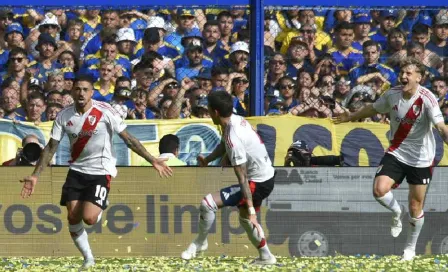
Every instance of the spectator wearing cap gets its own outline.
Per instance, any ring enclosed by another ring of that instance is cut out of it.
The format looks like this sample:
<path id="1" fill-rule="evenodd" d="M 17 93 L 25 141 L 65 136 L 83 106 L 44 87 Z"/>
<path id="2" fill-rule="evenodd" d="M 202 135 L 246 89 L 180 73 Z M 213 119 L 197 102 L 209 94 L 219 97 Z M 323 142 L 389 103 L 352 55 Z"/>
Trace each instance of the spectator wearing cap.
<path id="1" fill-rule="evenodd" d="M 196 29 L 195 26 L 195 16 L 196 14 L 194 9 L 184 9 L 180 8 L 177 10 L 178 26 L 175 32 L 171 33 L 165 37 L 165 41 L 175 47 L 181 54 L 183 51 L 183 47 L 181 44 L 181 39 L 188 33 L 194 29 Z"/>
<path id="2" fill-rule="evenodd" d="M 220 63 L 229 52 L 225 48 L 221 40 L 221 34 L 218 22 L 216 21 L 209 21 L 204 25 L 204 29 L 202 33 L 204 40 L 204 54 L 212 59 L 215 64 Z"/>
<path id="3" fill-rule="evenodd" d="M 369 40 L 371 40 L 369 35 L 371 30 L 371 17 L 368 11 L 367 10 L 365 11 L 360 11 L 354 14 L 353 25 L 354 23 L 354 30 L 355 36 L 354 41 L 352 44 L 353 48 L 358 49 L 356 50 L 362 51 L 363 49 L 363 43 Z"/>
<path id="4" fill-rule="evenodd" d="M 273 97 L 269 102 L 266 112 L 266 116 L 270 116 L 281 115 L 285 114 L 289 111 L 286 110 L 285 104 L 285 100 L 283 97 L 279 96 L 280 97 Z"/>
<path id="5" fill-rule="evenodd" d="M 47 103 L 46 109 L 45 112 L 46 117 L 46 121 L 52 121 L 56 120 L 56 117 L 57 115 L 63 108 L 62 104 L 56 103 Z"/>
<path id="6" fill-rule="evenodd" d="M 212 75 L 211 68 L 202 68 L 199 73 L 196 77 L 197 82 L 199 87 L 207 91 L 207 94 L 211 92 L 213 88 L 212 81 Z"/>
<path id="7" fill-rule="evenodd" d="M 249 86 L 249 81 L 247 75 L 244 73 L 232 73 L 229 77 L 229 81 L 225 91 L 233 95 L 234 113 L 242 116 L 247 116 L 249 109 L 249 93 L 250 95 Z"/>
<path id="8" fill-rule="evenodd" d="M 282 43 L 280 51 L 282 54 L 286 54 L 290 44 L 293 39 L 299 36 L 304 36 L 307 34 L 312 36 L 303 40 L 309 44 L 311 41 L 315 43 L 314 46 L 316 49 L 323 53 L 327 52 L 328 49 L 332 47 L 332 41 L 329 35 L 325 32 L 317 29 L 316 25 L 316 21 L 315 12 L 312 10 L 300 10 L 298 19 L 300 24 L 300 26 L 296 28 L 292 31 L 288 32 Z M 302 32 L 300 31 L 304 25 L 310 26 L 316 31 L 310 32 L 308 28 L 303 28 Z"/>
<path id="9" fill-rule="evenodd" d="M 42 34 L 47 34 L 53 38 L 55 45 L 60 39 L 60 34 L 61 28 L 57 18 L 53 13 L 47 12 L 44 19 L 36 28 L 34 28 L 25 40 L 26 48 L 34 58 L 38 58 L 40 56 L 38 48 L 39 39 Z"/>
<path id="10" fill-rule="evenodd" d="M 137 45 L 138 51 L 137 49 L 136 57 L 140 57 L 146 52 L 152 51 L 157 53 L 161 55 L 165 58 L 172 59 L 177 57 L 180 55 L 178 50 L 173 46 L 163 40 L 164 34 L 165 32 L 159 28 L 152 27 L 145 30 L 144 35 L 142 41 L 142 46 Z"/>
<path id="11" fill-rule="evenodd" d="M 447 94 L 448 89 L 447 85 L 448 83 L 446 78 L 440 77 L 435 77 L 431 79 L 431 90 L 438 99 L 439 107 L 441 107 L 446 104 L 447 104 L 448 99 Z"/>
<path id="12" fill-rule="evenodd" d="M 57 59 L 56 51 L 58 47 L 54 38 L 50 34 L 46 33 L 43 33 L 39 36 L 38 43 L 36 46 L 36 50 L 39 52 L 39 56 L 38 61 L 33 61 L 29 63 L 29 66 L 36 70 L 35 75 L 36 78 L 43 82 L 47 81 L 47 74 L 53 70 L 58 69 L 62 67 L 62 65 L 56 61 L 55 56 Z"/>
<path id="13" fill-rule="evenodd" d="M 334 47 L 328 50 L 335 62 L 341 75 L 347 75 L 352 68 L 362 64 L 363 62 L 363 57 L 361 52 L 357 50 L 352 47 L 352 43 L 354 39 L 354 26 L 350 23 L 344 22 L 335 27 L 335 42 Z"/>
<path id="14" fill-rule="evenodd" d="M 103 41 L 103 44 L 99 52 L 95 54 L 87 56 L 81 69 L 81 73 L 93 75 L 95 82 L 99 77 L 99 63 L 101 59 L 105 59 L 111 61 L 115 61 L 117 65 L 121 66 L 122 74 L 130 78 L 131 72 L 131 64 L 128 57 L 119 53 L 116 41 L 113 37 L 109 37 Z"/>
<path id="15" fill-rule="evenodd" d="M 134 56 L 134 50 L 137 43 L 135 36 L 134 30 L 131 28 L 120 28 L 117 33 L 116 40 L 119 53 L 123 55 L 128 57 L 128 59 L 132 61 L 135 57 Z"/>
<path id="16" fill-rule="evenodd" d="M 364 43 L 363 47 L 363 51 L 364 63 L 361 65 L 351 69 L 349 73 L 349 78 L 353 86 L 362 82 L 357 81 L 363 76 L 367 74 L 370 67 L 376 68 L 384 79 L 386 84 L 384 88 L 396 85 L 397 81 L 397 76 L 393 69 L 383 64 L 379 64 L 379 59 L 381 50 L 380 46 L 376 41 L 369 40 Z"/>
<path id="17" fill-rule="evenodd" d="M 374 34 L 372 34 L 370 38 L 375 41 L 379 43 L 381 47 L 381 50 L 387 50 L 387 37 L 390 31 L 390 30 L 394 28 L 397 20 L 398 14 L 399 13 L 395 10 L 382 10 L 380 13 L 379 22 L 380 20 L 380 26 Z"/>
<path id="18" fill-rule="evenodd" d="M 219 63 L 220 66 L 225 67 L 231 72 L 235 72 L 242 73 L 246 71 L 249 66 L 249 45 L 245 42 L 241 41 L 237 41 L 239 42 L 233 43 L 228 55 L 225 56 L 224 59 L 220 65 Z"/>
<path id="19" fill-rule="evenodd" d="M 431 27 L 432 23 L 432 20 L 430 15 L 428 11 L 424 10 L 413 9 L 407 11 L 405 16 L 398 27 L 404 32 L 407 34 L 411 33 L 412 30 L 415 24 L 424 24 L 430 27 Z"/>
<path id="20" fill-rule="evenodd" d="M 218 14 L 217 19 L 219 28 L 221 36 L 220 35 L 220 40 L 222 45 L 225 50 L 229 50 L 232 44 L 231 42 L 232 36 L 232 31 L 234 27 L 234 20 L 230 12 L 226 11 L 222 11 Z"/>
<path id="21" fill-rule="evenodd" d="M 4 39 L 5 33 L 7 28 L 14 20 L 14 15 L 12 11 L 8 9 L 1 9 L 0 12 L 0 50 L 6 49 L 7 46 Z"/>
<path id="22" fill-rule="evenodd" d="M 3 83 L 1 87 L 2 88 L 1 103 L 4 113 L 3 119 L 13 120 L 18 121 L 24 121 L 25 117 L 19 114 L 17 111 L 19 104 L 19 95 L 18 90 L 15 89 L 9 86 L 7 87 Z"/>
<path id="23" fill-rule="evenodd" d="M 10 78 L 19 83 L 20 85 L 25 77 L 26 68 L 28 67 L 29 62 L 26 49 L 20 48 L 21 47 L 17 47 L 12 49 L 9 53 L 7 61 L 5 65 L 8 69 L 0 73 L 0 84 L 6 79 Z"/>
<path id="24" fill-rule="evenodd" d="M 5 32 L 4 40 L 6 41 L 7 45 L 7 50 L 10 50 L 14 48 L 14 47 L 18 47 L 25 48 L 24 37 L 23 29 L 21 25 L 18 23 L 11 23 L 7 28 Z"/>
<path id="25" fill-rule="evenodd" d="M 198 75 L 200 70 L 203 68 L 210 68 L 213 66 L 213 62 L 209 57 L 204 56 L 203 51 L 203 46 L 199 40 L 193 40 L 192 42 L 186 45 L 185 51 L 185 55 L 181 57 L 181 55 L 173 60 L 175 64 L 176 68 L 176 77 L 178 81 L 182 81 L 183 78 L 186 77 L 192 78 Z"/>
<path id="26" fill-rule="evenodd" d="M 295 39 L 290 43 L 287 54 L 286 74 L 290 76 L 295 78 L 299 69 L 306 69 L 312 71 L 314 70 L 313 66 L 310 61 L 308 57 L 310 52 L 308 46 L 308 44 L 303 41 L 299 39 Z"/>
<path id="27" fill-rule="evenodd" d="M 61 69 L 64 75 L 64 90 L 71 90 L 73 87 L 75 78 L 75 73 L 72 68 L 66 67 L 64 67 Z"/>
<path id="28" fill-rule="evenodd" d="M 48 79 L 46 83 L 45 82 L 45 87 L 44 92 L 46 93 L 50 91 L 55 91 L 62 92 L 64 89 L 65 85 L 64 76 L 64 72 L 60 69 L 56 69 L 48 73 L 47 77 Z"/>
<path id="29" fill-rule="evenodd" d="M 214 66 L 211 71 L 212 91 L 220 90 L 225 89 L 228 83 L 229 77 L 229 71 L 225 67 L 219 66 Z"/>
<path id="30" fill-rule="evenodd" d="M 426 44 L 426 49 L 430 50 L 435 53 L 440 57 L 446 58 L 448 55 L 448 11 L 443 11 L 436 15 L 434 24 L 433 29 L 432 39 Z"/>

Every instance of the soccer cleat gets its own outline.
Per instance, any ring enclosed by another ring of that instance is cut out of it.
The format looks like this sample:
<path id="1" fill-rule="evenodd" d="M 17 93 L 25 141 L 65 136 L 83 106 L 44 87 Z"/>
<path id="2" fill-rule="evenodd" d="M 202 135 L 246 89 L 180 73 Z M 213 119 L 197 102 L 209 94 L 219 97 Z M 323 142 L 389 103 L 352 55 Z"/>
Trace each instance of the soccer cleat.
<path id="1" fill-rule="evenodd" d="M 404 249 L 404 252 L 402 257 L 402 261 L 410 261 L 414 259 L 412 258 L 414 258 L 416 254 L 415 255 L 415 250 L 409 249 Z"/>
<path id="2" fill-rule="evenodd" d="M 78 271 L 82 271 L 87 270 L 91 267 L 95 265 L 94 259 L 92 258 L 87 258 L 89 259 L 85 259 L 82 266 L 80 267 Z"/>
<path id="3" fill-rule="evenodd" d="M 391 235 L 394 237 L 398 237 L 402 230 L 402 220 L 404 213 L 404 208 L 401 206 L 400 205 L 401 212 L 398 216 L 394 215 L 392 218 L 391 233 Z"/>
<path id="4" fill-rule="evenodd" d="M 197 254 L 206 250 L 207 250 L 208 246 L 208 243 L 206 239 L 205 242 L 201 245 L 199 245 L 194 242 L 192 242 L 186 250 L 181 254 L 181 258 L 185 260 L 189 260 L 195 258 Z"/>
<path id="5" fill-rule="evenodd" d="M 254 265 L 271 265 L 276 264 L 276 259 L 274 255 L 270 255 L 269 258 L 265 259 L 263 259 L 260 257 L 254 260 L 251 264 Z"/>

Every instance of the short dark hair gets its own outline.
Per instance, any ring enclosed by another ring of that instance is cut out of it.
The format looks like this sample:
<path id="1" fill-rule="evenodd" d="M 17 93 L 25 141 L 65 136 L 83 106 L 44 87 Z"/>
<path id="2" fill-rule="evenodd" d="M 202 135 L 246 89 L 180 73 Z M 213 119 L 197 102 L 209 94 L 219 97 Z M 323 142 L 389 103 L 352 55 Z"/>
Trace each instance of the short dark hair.
<path id="1" fill-rule="evenodd" d="M 102 41 L 102 48 L 104 48 L 106 44 L 110 44 L 117 45 L 117 44 L 116 40 L 114 36 L 109 36 L 105 37 Z"/>
<path id="2" fill-rule="evenodd" d="M 430 81 L 431 81 L 431 85 L 432 84 L 437 81 L 441 81 L 445 83 L 446 84 L 448 84 L 447 78 L 440 76 L 435 76 L 437 77 L 433 77 Z"/>
<path id="3" fill-rule="evenodd" d="M 23 48 L 19 47 L 14 47 L 9 53 L 9 57 L 19 54 L 21 54 L 26 58 L 28 56 L 28 52 Z"/>
<path id="4" fill-rule="evenodd" d="M 121 76 L 117 78 L 115 84 L 117 86 L 119 85 L 117 84 L 123 82 L 127 82 L 131 83 L 131 81 L 128 77 L 124 76 Z"/>
<path id="5" fill-rule="evenodd" d="M 218 14 L 217 18 L 218 22 L 222 17 L 229 17 L 233 18 L 230 12 L 226 10 L 222 11 Z"/>
<path id="6" fill-rule="evenodd" d="M 46 101 L 45 98 L 43 94 L 39 92 L 33 92 L 29 94 L 27 98 L 27 101 L 30 102 L 31 100 L 38 99 L 42 100 L 45 104 Z"/>
<path id="7" fill-rule="evenodd" d="M 337 33 L 339 33 L 341 30 L 348 29 L 354 30 L 354 25 L 352 23 L 346 22 L 345 21 L 340 23 L 334 28 L 334 31 Z"/>
<path id="8" fill-rule="evenodd" d="M 207 98 L 209 107 L 213 110 L 216 110 L 219 114 L 220 116 L 225 118 L 231 116 L 233 112 L 233 99 L 231 95 L 226 91 L 216 91 L 210 93 Z"/>
<path id="9" fill-rule="evenodd" d="M 207 27 L 211 26 L 215 26 L 219 27 L 219 25 L 218 21 L 214 20 L 209 20 L 211 21 L 207 21 L 204 25 L 203 29 L 205 30 Z"/>
<path id="10" fill-rule="evenodd" d="M 372 46 L 376 46 L 376 47 L 379 53 L 381 51 L 381 47 L 379 43 L 375 41 L 371 40 L 370 40 L 363 42 L 363 51 L 367 49 L 365 48 Z"/>
<path id="11" fill-rule="evenodd" d="M 61 109 L 65 108 L 60 104 L 58 103 L 48 103 L 46 110 L 46 111 L 52 107 L 55 107 Z"/>
<path id="12" fill-rule="evenodd" d="M 62 97 L 62 93 L 56 90 L 53 90 L 51 91 L 46 94 L 47 98 L 51 95 L 56 94 L 61 95 Z"/>
<path id="13" fill-rule="evenodd" d="M 419 23 L 417 24 L 415 24 L 412 29 L 412 35 L 416 35 L 423 34 L 427 35 L 429 33 L 429 29 L 430 29 L 427 25 Z"/>
<path id="14" fill-rule="evenodd" d="M 425 47 L 422 43 L 416 42 L 413 42 L 409 43 L 406 47 L 407 51 L 411 50 L 415 48 L 419 48 L 423 50 L 425 49 Z"/>
<path id="15" fill-rule="evenodd" d="M 426 68 L 425 65 L 415 58 L 411 57 L 406 57 L 400 64 L 400 70 L 401 70 L 407 66 L 414 65 L 417 67 L 416 71 L 422 75 L 420 76 L 424 76 L 426 72 Z"/>
<path id="16" fill-rule="evenodd" d="M 81 75 L 77 75 L 74 81 L 74 85 L 75 85 L 79 82 L 83 81 L 85 82 L 89 82 L 93 87 L 94 81 L 94 80 L 92 76 L 93 75 L 85 74 L 79 74 Z"/>
<path id="17" fill-rule="evenodd" d="M 178 137 L 175 135 L 171 134 L 167 134 L 162 137 L 159 142 L 159 152 L 160 154 L 167 153 L 175 153 L 176 151 L 176 149 L 178 149 L 180 145 L 180 141 Z"/>

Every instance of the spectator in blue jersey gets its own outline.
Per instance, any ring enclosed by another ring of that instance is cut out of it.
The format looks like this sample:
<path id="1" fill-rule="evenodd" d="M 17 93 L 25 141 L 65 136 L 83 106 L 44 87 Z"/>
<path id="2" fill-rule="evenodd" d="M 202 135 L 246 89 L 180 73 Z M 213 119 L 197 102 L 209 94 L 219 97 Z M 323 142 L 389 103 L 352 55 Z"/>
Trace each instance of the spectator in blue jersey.
<path id="1" fill-rule="evenodd" d="M 36 50 L 39 52 L 39 56 L 38 61 L 34 61 L 29 64 L 32 68 L 36 70 L 35 75 L 36 78 L 43 82 L 47 81 L 47 74 L 52 71 L 56 69 L 62 68 L 62 65 L 56 61 L 55 56 L 56 51 L 58 47 L 54 38 L 48 33 L 43 33 L 39 36 L 38 43 L 36 46 Z"/>
<path id="2" fill-rule="evenodd" d="M 369 35 L 371 30 L 371 17 L 368 11 L 361 11 L 359 12 L 354 14 L 353 25 L 354 23 L 354 32 L 355 36 L 354 41 L 352 44 L 353 48 L 358 49 L 356 50 L 363 51 L 363 46 L 362 48 L 363 43 L 369 40 L 371 40 Z"/>
<path id="3" fill-rule="evenodd" d="M 73 69 L 68 67 L 67 67 L 60 68 L 64 75 L 64 90 L 71 90 L 74 84 L 75 77 L 75 73 Z"/>
<path id="4" fill-rule="evenodd" d="M 426 48 L 437 54 L 440 57 L 448 57 L 448 12 L 440 12 L 435 18 L 435 22 L 433 26 L 433 30 L 432 39 L 426 44 Z"/>
<path id="5" fill-rule="evenodd" d="M 389 86 L 395 86 L 397 82 L 397 76 L 392 68 L 378 62 L 379 60 L 381 50 L 380 46 L 377 42 L 369 40 L 365 42 L 363 46 L 363 50 L 364 62 L 363 64 L 352 69 L 349 73 L 349 77 L 353 87 L 359 83 L 357 80 L 362 76 L 366 74 L 369 67 L 374 67 L 377 69 L 387 82 Z"/>
<path id="6" fill-rule="evenodd" d="M 185 51 L 186 58 L 184 57 L 175 60 L 176 68 L 177 66 L 176 73 L 176 79 L 181 82 L 183 78 L 186 77 L 192 78 L 198 75 L 200 70 L 204 67 L 207 68 L 212 68 L 213 64 L 212 60 L 207 57 L 204 57 L 203 48 L 201 42 L 197 40 L 193 40 L 191 43 L 186 46 Z"/>
<path id="7" fill-rule="evenodd" d="M 334 29 L 340 24 L 344 22 L 351 23 L 352 21 L 352 17 L 353 13 L 352 10 L 345 10 L 339 9 L 337 10 L 331 10 L 327 13 L 326 18 L 324 25 L 324 31 L 328 33 L 334 33 Z"/>
<path id="8" fill-rule="evenodd" d="M 396 21 L 398 16 L 398 12 L 395 10 L 382 10 L 380 13 L 380 26 L 378 30 L 370 37 L 373 40 L 377 42 L 381 45 L 381 50 L 387 50 L 387 37 L 391 29 L 393 29 L 395 26 Z"/>
<path id="9" fill-rule="evenodd" d="M 425 64 L 425 49 L 422 43 L 413 43 L 415 42 L 408 44 L 407 49 L 407 56 L 415 58 L 424 64 L 426 69 L 426 72 L 422 79 L 420 84 L 425 87 L 430 88 L 430 82 L 433 77 L 441 76 L 440 75 L 440 73 L 435 69 Z"/>
<path id="10" fill-rule="evenodd" d="M 128 57 L 129 60 L 133 60 L 134 56 L 134 50 L 137 43 L 135 36 L 134 30 L 131 28 L 121 28 L 117 31 L 116 38 L 117 46 L 119 53 L 123 55 Z"/>
<path id="11" fill-rule="evenodd" d="M 216 91 L 216 90 L 224 88 L 225 89 L 228 83 L 229 77 L 229 70 L 224 67 L 218 66 L 214 66 L 211 71 L 212 91 Z"/>
<path id="12" fill-rule="evenodd" d="M 249 87 L 249 81 L 247 75 L 244 73 L 232 73 L 229 77 L 229 82 L 226 89 L 233 97 L 234 111 L 235 114 L 243 116 L 247 116 L 249 109 L 249 96 L 250 92 Z"/>
<path id="13" fill-rule="evenodd" d="M 441 107 L 446 104 L 447 104 L 448 99 L 447 94 L 448 89 L 447 85 L 448 83 L 446 78 L 442 77 L 438 76 L 440 77 L 435 77 L 431 79 L 431 90 L 437 98 L 438 99 L 439 107 Z"/>
<path id="14" fill-rule="evenodd" d="M 178 49 L 178 50 L 182 55 L 184 49 L 181 43 L 181 39 L 188 33 L 194 29 L 195 29 L 195 9 L 185 9 L 179 8 L 177 12 L 178 26 L 175 32 L 171 33 L 165 37 L 165 41 Z"/>
<path id="15" fill-rule="evenodd" d="M 0 74 L 0 85 L 5 79 L 11 78 L 15 81 L 21 84 L 25 76 L 26 69 L 29 62 L 27 56 L 27 52 L 24 48 L 16 47 L 10 51 L 8 57 L 7 61 L 7 65 L 8 69 Z"/>
<path id="16" fill-rule="evenodd" d="M 402 20 L 399 26 L 400 29 L 407 34 L 411 33 L 412 30 L 415 24 L 424 24 L 428 26 L 432 26 L 432 20 L 430 15 L 428 11 L 415 9 L 413 9 L 407 11 L 405 16 Z"/>
<path id="17" fill-rule="evenodd" d="M 83 28 L 83 34 L 86 39 L 88 39 L 100 31 L 101 27 L 101 21 L 100 10 L 90 9 L 89 9 L 85 11 L 85 12 L 79 19 L 84 23 Z"/>
<path id="18" fill-rule="evenodd" d="M 117 65 L 121 66 L 122 72 L 124 76 L 130 77 L 131 73 L 131 64 L 128 57 L 124 55 L 119 54 L 115 38 L 112 36 L 105 39 L 101 48 L 99 52 L 95 54 L 87 56 L 81 69 L 81 73 L 88 74 L 92 75 L 95 81 L 99 79 L 99 65 L 100 59 L 114 60 Z"/>
<path id="19" fill-rule="evenodd" d="M 2 88 L 1 103 L 4 114 L 3 119 L 6 119 L 18 121 L 23 121 L 25 120 L 25 116 L 19 114 L 16 110 L 18 109 L 19 101 L 19 97 L 18 90 L 15 89 L 11 87 L 4 87 L 4 84 L 2 84 Z"/>
<path id="20" fill-rule="evenodd" d="M 354 39 L 354 26 L 350 23 L 344 22 L 336 26 L 335 31 L 335 40 L 334 47 L 328 50 L 328 54 L 330 54 L 338 67 L 339 73 L 342 75 L 346 75 L 352 68 L 362 64 L 363 60 L 362 53 L 352 47 L 352 43 Z"/>
<path id="21" fill-rule="evenodd" d="M 9 25 L 14 22 L 14 16 L 13 12 L 9 9 L 1 9 L 0 12 L 0 50 L 6 48 L 7 44 L 5 43 L 4 36 L 6 30 L 8 26 Z"/>
<path id="22" fill-rule="evenodd" d="M 280 78 L 277 85 L 277 89 L 279 90 L 281 96 L 284 100 L 284 106 L 283 110 L 287 112 L 294 107 L 298 105 L 299 105 L 299 101 L 297 99 L 297 90 L 296 86 L 295 81 L 292 77 L 287 76 L 283 76 L 285 77 Z"/>
<path id="23" fill-rule="evenodd" d="M 235 7 L 230 10 L 230 13 L 233 19 L 233 23 L 234 25 L 232 31 L 234 33 L 239 31 L 244 28 L 247 28 L 248 21 L 246 17 L 245 19 L 246 11 L 246 10 L 241 8 Z"/>
<path id="24" fill-rule="evenodd" d="M 197 83 L 200 88 L 205 90 L 207 93 L 207 94 L 211 92 L 213 88 L 212 81 L 212 73 L 211 68 L 205 68 L 205 67 L 201 69 L 198 75 L 195 79 L 197 80 Z"/>
<path id="25" fill-rule="evenodd" d="M 204 29 L 202 35 L 204 39 L 204 54 L 212 59 L 215 64 L 220 63 L 229 52 L 225 48 L 220 39 L 221 37 L 221 33 L 219 27 L 218 21 L 209 21 L 204 25 Z"/>
<path id="26" fill-rule="evenodd" d="M 286 74 L 291 77 L 296 78 L 299 69 L 305 69 L 310 71 L 314 71 L 313 65 L 311 63 L 308 58 L 309 54 L 309 48 L 307 43 L 299 39 L 294 39 L 289 45 L 287 55 Z"/>
<path id="27" fill-rule="evenodd" d="M 24 37 L 23 29 L 21 25 L 18 23 L 12 23 L 7 27 L 5 32 L 4 39 L 6 41 L 7 45 L 6 49 L 9 50 L 14 49 L 12 48 L 18 47 L 25 48 Z"/>
<path id="28" fill-rule="evenodd" d="M 93 85 L 94 93 L 92 98 L 99 101 L 111 102 L 113 96 L 115 88 L 115 79 L 122 76 L 121 68 L 118 66 L 114 60 L 102 59 L 101 58 L 99 66 L 99 79 Z"/>
<path id="29" fill-rule="evenodd" d="M 128 119 L 137 119 L 141 120 L 150 119 L 154 119 L 155 117 L 154 113 L 147 107 L 149 94 L 146 90 L 142 89 L 137 89 L 133 91 L 132 96 L 135 106 L 135 108 L 129 110 L 128 115 Z"/>
<path id="30" fill-rule="evenodd" d="M 232 44 L 232 31 L 234 27 L 234 20 L 230 12 L 229 12 L 225 10 L 219 13 L 217 17 L 219 28 L 221 35 L 220 40 L 224 49 L 229 50 Z"/>

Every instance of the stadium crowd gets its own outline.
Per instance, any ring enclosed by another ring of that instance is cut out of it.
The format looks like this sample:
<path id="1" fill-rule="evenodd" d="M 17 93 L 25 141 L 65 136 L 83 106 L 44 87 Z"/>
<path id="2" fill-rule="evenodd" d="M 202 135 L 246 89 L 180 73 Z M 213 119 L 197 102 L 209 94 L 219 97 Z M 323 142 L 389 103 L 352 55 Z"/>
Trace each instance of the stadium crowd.
<path id="1" fill-rule="evenodd" d="M 94 99 L 110 102 L 124 119 L 164 119 L 208 117 L 206 96 L 213 91 L 227 91 L 233 95 L 235 114 L 248 116 L 251 90 L 249 82 L 250 61 L 248 9 L 175 9 L 138 10 L 55 10 L 14 8 L 0 10 L 0 117 L 16 121 L 41 122 L 54 120 L 60 110 L 73 102 L 70 92 L 76 74 L 88 74 L 94 79 Z M 290 9 L 290 10 L 265 10 L 265 115 L 288 114 L 322 118 L 335 116 L 347 110 L 355 111 L 366 103 L 374 101 L 387 89 L 399 83 L 400 61 L 408 56 L 419 59 L 428 69 L 422 84 L 436 94 L 443 113 L 448 116 L 447 80 L 448 70 L 448 10 L 332 10 Z M 379 115 L 366 121 L 388 122 L 387 117 Z"/>

